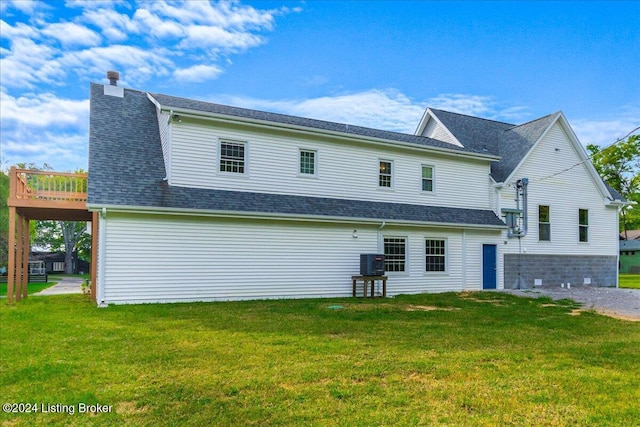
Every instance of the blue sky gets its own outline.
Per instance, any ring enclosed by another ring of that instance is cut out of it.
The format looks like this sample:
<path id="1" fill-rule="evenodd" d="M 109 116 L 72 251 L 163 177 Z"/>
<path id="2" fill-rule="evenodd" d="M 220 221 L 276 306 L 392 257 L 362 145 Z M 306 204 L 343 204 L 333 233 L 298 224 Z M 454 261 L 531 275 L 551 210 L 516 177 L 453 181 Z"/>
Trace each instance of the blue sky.
<path id="1" fill-rule="evenodd" d="M 403 132 L 412 133 L 427 106 L 518 124 L 562 109 L 583 144 L 608 145 L 640 124 L 640 2 L 568 2 L 286 1 L 228 2 L 188 1 L 62 1 L 50 2 L 1 0 L 0 5 L 0 72 L 1 168 L 20 162 L 46 163 L 61 171 L 87 167 L 89 82 L 106 83 L 106 70 L 120 71 L 120 85 L 141 90 Z"/>

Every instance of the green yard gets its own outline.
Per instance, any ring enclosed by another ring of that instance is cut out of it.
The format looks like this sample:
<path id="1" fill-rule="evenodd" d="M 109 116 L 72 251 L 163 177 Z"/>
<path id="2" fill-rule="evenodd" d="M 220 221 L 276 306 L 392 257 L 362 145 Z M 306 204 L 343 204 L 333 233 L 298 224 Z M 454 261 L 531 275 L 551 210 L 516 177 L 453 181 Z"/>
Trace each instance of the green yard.
<path id="1" fill-rule="evenodd" d="M 619 274 L 619 288 L 627 288 L 640 289 L 640 274 Z"/>
<path id="2" fill-rule="evenodd" d="M 43 290 L 54 285 L 57 281 L 53 281 L 51 277 L 49 277 L 49 282 L 39 282 L 29 283 L 27 286 L 28 291 L 28 295 L 31 295 L 35 293 Z M 7 283 L 0 283 L 0 297 L 6 297 L 7 293 Z"/>
<path id="3" fill-rule="evenodd" d="M 98 310 L 84 295 L 34 297 L 12 307 L 0 300 L 0 394 L 4 403 L 35 403 L 38 413 L 1 413 L 2 425 L 143 425 L 370 426 L 374 425 L 521 426 L 640 426 L 640 369 L 640 323 L 618 320 L 586 312 L 577 312 L 571 302 L 521 298 L 501 293 L 448 294 L 404 296 L 384 300 L 336 299 L 118 306 Z M 109 405 L 111 413 L 79 414 L 80 404 Z M 41 412 L 59 403 L 61 412 Z"/>

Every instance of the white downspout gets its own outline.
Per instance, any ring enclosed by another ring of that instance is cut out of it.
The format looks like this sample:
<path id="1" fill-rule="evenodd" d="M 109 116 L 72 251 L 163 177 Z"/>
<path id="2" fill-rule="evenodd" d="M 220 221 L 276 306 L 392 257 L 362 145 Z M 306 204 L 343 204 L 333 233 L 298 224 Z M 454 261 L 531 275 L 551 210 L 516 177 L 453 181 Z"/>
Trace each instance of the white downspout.
<path id="1" fill-rule="evenodd" d="M 385 227 L 386 223 L 387 222 L 383 221 L 378 229 L 377 233 L 378 243 L 378 253 L 383 254 L 384 252 L 383 242 L 382 235 L 382 229 Z"/>

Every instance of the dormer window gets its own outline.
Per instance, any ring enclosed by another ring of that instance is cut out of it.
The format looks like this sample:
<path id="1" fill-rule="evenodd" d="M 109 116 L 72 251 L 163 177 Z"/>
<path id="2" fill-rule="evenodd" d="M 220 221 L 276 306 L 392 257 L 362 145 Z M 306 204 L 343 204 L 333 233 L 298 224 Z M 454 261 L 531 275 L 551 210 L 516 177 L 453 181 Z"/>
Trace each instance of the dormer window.
<path id="1" fill-rule="evenodd" d="M 242 142 L 220 140 L 220 172 L 227 172 L 245 174 L 245 148 L 246 143 Z"/>
<path id="2" fill-rule="evenodd" d="M 379 188 L 393 188 L 393 162 L 389 160 L 380 160 L 379 165 Z"/>

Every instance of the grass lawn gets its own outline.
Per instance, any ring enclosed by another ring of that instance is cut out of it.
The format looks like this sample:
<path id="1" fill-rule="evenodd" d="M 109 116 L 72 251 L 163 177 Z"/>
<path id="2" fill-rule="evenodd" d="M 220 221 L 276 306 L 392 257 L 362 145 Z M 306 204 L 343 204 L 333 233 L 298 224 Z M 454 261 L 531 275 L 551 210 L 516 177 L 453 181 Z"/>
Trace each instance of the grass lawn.
<path id="1" fill-rule="evenodd" d="M 640 289 L 640 274 L 619 274 L 619 288 L 627 288 Z"/>
<path id="2" fill-rule="evenodd" d="M 49 277 L 49 282 L 40 282 L 28 283 L 27 287 L 28 289 L 28 295 L 32 295 L 32 294 L 43 290 L 56 284 L 58 281 L 52 281 L 52 277 Z M 7 297 L 7 283 L 0 283 L 0 296 Z"/>
<path id="3" fill-rule="evenodd" d="M 0 413 L 1 425 L 42 425 L 293 426 L 445 425 L 450 426 L 640 426 L 640 322 L 622 321 L 587 312 L 576 312 L 573 302 L 522 298 L 500 293 L 449 293 L 370 300 L 356 299 L 292 300 L 120 306 L 98 309 L 83 294 L 33 298 L 11 306 L 0 300 L 0 392 L 3 402 L 37 403 L 38 413 Z M 80 403 L 110 405 L 112 412 L 93 414 L 78 413 Z M 68 405 L 75 413 L 42 413 L 43 405 Z"/>

